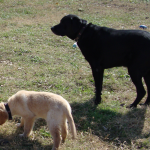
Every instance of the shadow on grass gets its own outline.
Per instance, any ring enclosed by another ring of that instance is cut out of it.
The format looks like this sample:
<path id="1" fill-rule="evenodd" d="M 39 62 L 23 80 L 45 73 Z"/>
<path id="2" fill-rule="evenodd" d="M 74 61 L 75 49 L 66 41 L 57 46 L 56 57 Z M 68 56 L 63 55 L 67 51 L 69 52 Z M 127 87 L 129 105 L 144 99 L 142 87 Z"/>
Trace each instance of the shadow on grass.
<path id="1" fill-rule="evenodd" d="M 120 113 L 119 113 L 118 109 L 112 109 L 111 106 L 107 107 L 106 108 L 106 104 L 101 104 L 96 108 L 93 103 L 93 99 L 90 100 L 83 103 L 72 103 L 71 106 L 73 111 L 73 115 L 76 125 L 78 131 L 92 132 L 92 134 L 96 135 L 103 140 L 109 142 L 113 143 L 117 146 L 119 146 L 124 143 L 126 143 L 131 146 L 131 141 L 134 140 L 139 139 L 142 135 L 142 130 L 144 126 L 146 108 L 142 108 L 138 109 L 139 108 L 133 109 L 129 109 L 126 114 Z"/>
<path id="2" fill-rule="evenodd" d="M 116 108 L 116 110 L 111 108 L 112 107 L 106 107 L 106 104 L 100 104 L 97 108 L 93 105 L 93 101 L 92 99 L 88 101 L 86 101 L 83 103 L 72 103 L 71 105 L 73 113 L 74 120 L 78 131 L 85 132 L 92 132 L 92 134 L 96 135 L 100 138 L 105 141 L 110 142 L 117 146 L 119 146 L 125 142 L 129 145 L 131 145 L 131 141 L 140 138 L 142 134 L 142 130 L 144 125 L 146 108 L 136 109 L 129 109 L 126 114 L 120 113 L 119 114 Z M 47 138 L 47 140 L 50 140 L 51 145 L 45 144 L 47 145 L 43 145 L 41 141 L 36 138 L 37 139 L 27 138 L 19 138 L 18 134 L 21 134 L 23 131 L 23 129 L 17 129 L 15 132 L 7 136 L 0 133 L 0 150 L 17 150 L 15 149 L 22 150 L 30 150 L 34 149 L 39 150 L 43 149 L 46 150 L 51 149 L 53 144 L 52 139 Z M 34 131 L 38 131 L 41 127 L 42 126 L 46 126 L 46 122 L 42 119 L 38 119 L 34 127 Z M 18 121 L 17 117 L 14 121 L 16 122 L 20 122 L 20 118 Z M 145 138 L 150 137 L 150 134 L 147 134 Z"/>
<path id="3" fill-rule="evenodd" d="M 51 144 L 45 144 L 45 145 L 40 141 L 40 137 L 39 140 L 36 136 L 36 139 L 32 138 L 32 135 L 30 138 L 20 137 L 18 137 L 20 136 L 18 135 L 23 133 L 23 128 L 19 128 L 13 133 L 8 135 L 4 135 L 0 133 L 0 150 L 31 150 L 35 149 L 36 150 L 40 150 L 45 149 L 43 150 L 48 150 L 52 149 L 53 144 L 52 139 L 48 138 L 46 140 Z M 38 119 L 35 124 L 33 131 L 35 131 L 41 128 L 41 126 L 45 126 L 46 124 L 45 120 L 43 119 Z M 20 120 L 17 116 L 16 118 L 14 118 L 15 123 L 16 122 L 20 122 Z"/>
<path id="4" fill-rule="evenodd" d="M 37 141 L 39 140 L 33 140 L 35 141 L 28 139 L 30 138 L 19 138 L 18 135 L 14 134 L 12 134 L 12 135 L 7 138 L 8 137 L 2 137 L 4 136 L 0 135 L 0 150 L 34 150 L 32 149 L 40 150 L 45 149 L 43 150 L 48 150 L 52 149 L 53 143 L 49 145 L 42 145 L 41 142 Z M 10 138 L 11 137 L 13 138 Z"/>

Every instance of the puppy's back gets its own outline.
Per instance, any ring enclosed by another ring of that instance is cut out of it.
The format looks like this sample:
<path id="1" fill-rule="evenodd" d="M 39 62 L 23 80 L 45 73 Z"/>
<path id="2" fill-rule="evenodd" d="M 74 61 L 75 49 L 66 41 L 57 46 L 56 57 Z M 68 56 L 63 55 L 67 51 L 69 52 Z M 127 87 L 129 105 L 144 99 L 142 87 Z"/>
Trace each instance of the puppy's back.
<path id="1" fill-rule="evenodd" d="M 21 90 L 23 91 L 19 91 L 14 95 L 12 97 L 15 101 L 23 106 L 24 105 L 29 108 L 29 110 L 39 117 L 46 118 L 47 113 L 49 110 L 56 111 L 63 111 L 63 112 L 67 111 L 71 112 L 71 108 L 68 102 L 61 96 L 53 93 L 47 92 L 43 92 L 29 91 Z"/>

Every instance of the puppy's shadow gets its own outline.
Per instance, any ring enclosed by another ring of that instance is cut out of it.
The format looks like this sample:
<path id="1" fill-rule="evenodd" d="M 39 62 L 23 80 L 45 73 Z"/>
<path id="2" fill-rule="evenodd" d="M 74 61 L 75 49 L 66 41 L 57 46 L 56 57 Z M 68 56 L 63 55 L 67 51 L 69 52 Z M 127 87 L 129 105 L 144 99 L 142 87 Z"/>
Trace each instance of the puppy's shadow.
<path id="1" fill-rule="evenodd" d="M 43 145 L 40 141 L 36 140 L 32 140 L 29 138 L 20 137 L 18 136 L 18 132 L 15 133 L 8 136 L 10 137 L 6 137 L 1 134 L 0 135 L 0 150 L 31 150 L 35 149 L 38 150 L 45 149 L 43 150 L 48 150 L 52 149 L 53 145 L 53 143 L 45 145 Z"/>
<path id="2" fill-rule="evenodd" d="M 129 109 L 128 108 L 127 113 L 120 113 L 111 108 L 111 107 L 101 104 L 99 104 L 103 106 L 97 107 L 94 106 L 93 99 L 90 100 L 83 103 L 77 103 L 75 102 L 71 104 L 73 115 L 76 125 L 78 131 L 87 132 L 87 131 L 99 137 L 103 140 L 108 142 L 115 143 L 115 145 L 119 145 L 124 143 L 125 142 L 126 142 L 131 145 L 131 141 L 139 138 L 143 137 L 142 132 L 144 125 L 146 108 L 141 108 Z M 150 135 L 146 135 L 149 136 L 150 136 Z"/>
<path id="3" fill-rule="evenodd" d="M 31 137 L 30 138 L 20 137 L 19 138 L 19 134 L 22 134 L 23 132 L 23 127 L 21 128 L 17 128 L 14 133 L 13 131 L 12 134 L 6 135 L 4 135 L 0 133 L 0 150 L 13 150 L 11 149 L 18 150 L 16 149 L 21 150 L 34 150 L 32 149 L 40 150 L 42 149 L 47 150 L 52 149 L 53 143 L 54 142 L 49 143 L 51 144 L 43 145 L 41 141 L 36 138 L 35 139 Z M 46 124 L 45 120 L 43 119 L 37 119 L 34 126 L 33 131 L 35 131 L 41 128 L 41 126 L 45 126 Z M 20 117 L 16 117 L 12 120 L 16 122 L 14 123 L 20 123 Z"/>

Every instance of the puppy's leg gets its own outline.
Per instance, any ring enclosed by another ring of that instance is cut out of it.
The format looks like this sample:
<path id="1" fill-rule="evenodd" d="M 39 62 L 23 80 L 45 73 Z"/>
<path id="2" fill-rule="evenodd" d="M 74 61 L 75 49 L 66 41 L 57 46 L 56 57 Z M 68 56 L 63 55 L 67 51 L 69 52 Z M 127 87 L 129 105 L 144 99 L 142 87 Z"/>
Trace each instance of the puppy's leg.
<path id="1" fill-rule="evenodd" d="M 36 117 L 29 117 L 25 118 L 24 116 L 24 133 L 22 134 L 20 134 L 20 136 L 27 137 L 29 136 L 32 130 L 34 124 L 35 118 Z"/>
<path id="2" fill-rule="evenodd" d="M 129 66 L 128 71 L 129 73 L 133 83 L 134 83 L 135 87 L 136 87 L 137 95 L 137 96 L 134 102 L 129 106 L 130 108 L 135 107 L 137 107 L 137 105 L 145 95 L 146 93 L 146 92 L 143 86 L 142 79 L 142 75 L 140 75 L 139 71 L 135 69 L 136 67 L 137 66 L 132 67 L 134 66 L 130 67 Z"/>
<path id="3" fill-rule="evenodd" d="M 103 81 L 103 77 L 104 69 L 97 65 L 99 65 L 96 61 L 95 63 L 91 64 L 90 63 L 92 71 L 95 83 L 96 93 L 95 105 L 98 105 L 101 101 L 101 97 L 102 93 L 101 95 Z"/>
<path id="4" fill-rule="evenodd" d="M 68 127 L 66 118 L 64 118 L 64 120 L 62 122 L 61 129 L 62 143 L 64 143 L 68 133 Z"/>
<path id="5" fill-rule="evenodd" d="M 22 116 L 21 119 L 21 123 L 17 123 L 16 126 L 19 127 L 23 127 L 24 125 L 24 120 Z"/>
<path id="6" fill-rule="evenodd" d="M 53 146 L 52 150 L 58 150 L 60 143 L 61 139 L 60 134 L 60 127 L 61 123 L 60 121 L 62 117 L 59 112 L 58 114 L 56 111 L 55 115 L 52 111 L 52 113 L 49 112 L 47 116 L 47 121 L 48 127 L 53 138 L 53 142 L 54 140 L 53 145 Z"/>
<path id="7" fill-rule="evenodd" d="M 52 150 L 58 150 L 60 143 L 61 139 L 60 136 L 60 130 L 59 126 L 55 125 L 57 124 L 52 124 L 48 123 L 48 126 L 51 134 L 53 138 L 53 142 L 54 140 L 53 145 L 53 146 Z"/>

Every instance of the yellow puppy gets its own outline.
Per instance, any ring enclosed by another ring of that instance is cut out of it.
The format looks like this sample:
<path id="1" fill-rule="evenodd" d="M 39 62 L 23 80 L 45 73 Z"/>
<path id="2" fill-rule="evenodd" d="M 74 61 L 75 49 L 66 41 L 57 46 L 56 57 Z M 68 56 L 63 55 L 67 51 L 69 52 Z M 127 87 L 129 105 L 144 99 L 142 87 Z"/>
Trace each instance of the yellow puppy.
<path id="1" fill-rule="evenodd" d="M 49 129 L 54 141 L 54 144 L 52 150 L 58 150 L 60 143 L 61 139 L 60 134 L 61 133 L 62 138 L 62 142 L 64 142 L 66 138 L 68 130 L 67 121 L 68 120 L 70 124 L 71 131 L 73 136 L 73 140 L 76 136 L 76 130 L 73 118 L 71 114 L 71 108 L 68 102 L 62 97 L 58 95 L 51 93 L 45 92 L 25 91 L 23 90 L 18 92 L 14 95 L 8 99 L 8 104 L 0 103 L 0 125 L 1 125 L 7 121 L 5 120 L 12 119 L 13 114 L 14 115 L 18 115 L 22 117 L 21 119 L 21 123 L 18 123 L 17 126 L 20 127 L 24 126 L 24 133 L 19 135 L 25 137 L 29 136 L 31 132 L 36 118 L 44 118 L 47 122 Z"/>

